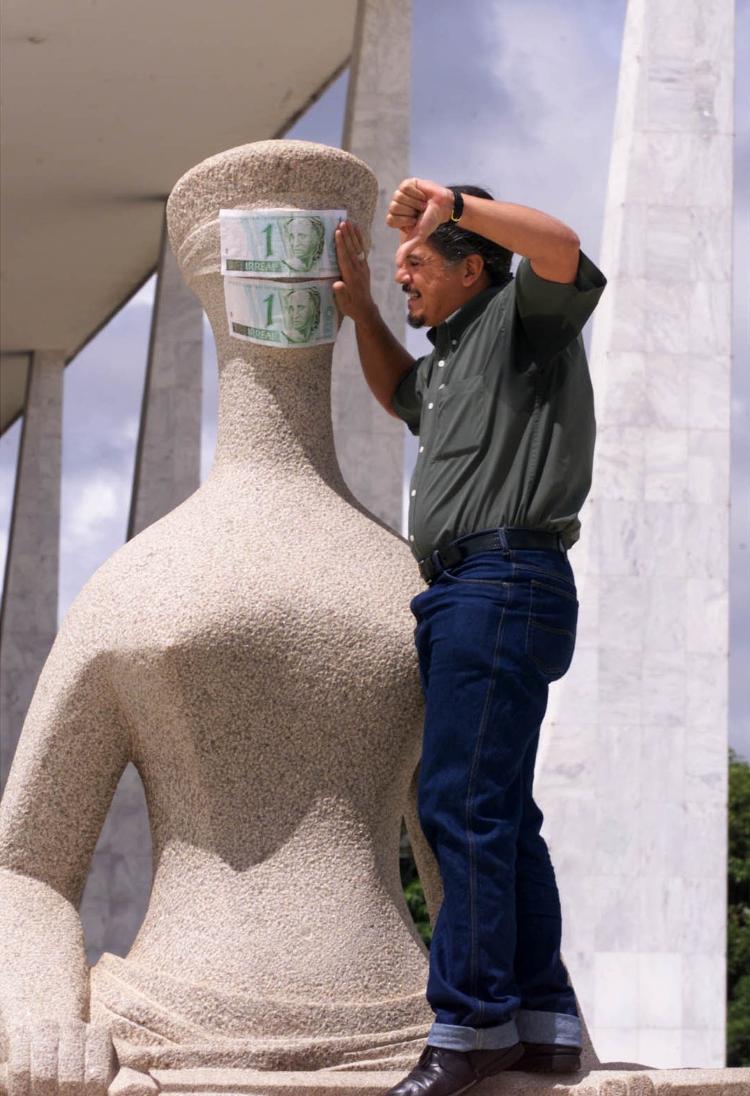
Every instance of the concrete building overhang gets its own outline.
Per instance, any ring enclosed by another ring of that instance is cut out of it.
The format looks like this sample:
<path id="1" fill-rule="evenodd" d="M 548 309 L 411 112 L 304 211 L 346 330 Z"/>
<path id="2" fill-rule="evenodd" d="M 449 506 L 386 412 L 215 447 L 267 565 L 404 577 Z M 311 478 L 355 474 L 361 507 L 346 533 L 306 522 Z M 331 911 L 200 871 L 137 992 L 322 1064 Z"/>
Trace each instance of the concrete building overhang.
<path id="1" fill-rule="evenodd" d="M 69 361 L 146 280 L 157 264 L 164 201 L 179 175 L 208 155 L 242 143 L 282 135 L 345 66 L 350 55 L 357 5 L 349 0 L 214 0 L 210 6 L 199 0 L 131 0 L 126 4 L 97 0 L 5 0 L 0 54 L 3 114 L 0 179 L 2 208 L 0 287 L 2 291 L 0 434 L 23 412 L 29 356 L 34 350 L 57 349 Z"/>

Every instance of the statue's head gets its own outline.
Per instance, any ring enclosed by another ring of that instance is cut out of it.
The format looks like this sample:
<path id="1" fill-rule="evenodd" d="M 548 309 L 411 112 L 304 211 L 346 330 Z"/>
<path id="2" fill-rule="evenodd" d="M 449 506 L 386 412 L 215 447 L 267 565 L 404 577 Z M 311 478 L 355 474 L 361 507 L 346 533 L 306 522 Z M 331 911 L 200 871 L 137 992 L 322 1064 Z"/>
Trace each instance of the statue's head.
<path id="1" fill-rule="evenodd" d="M 289 208 L 292 212 L 280 224 L 289 278 L 299 278 L 314 266 L 324 247 L 324 227 L 321 219 L 306 211 L 344 209 L 348 218 L 359 224 L 367 243 L 378 194 L 377 178 L 364 162 L 343 150 L 306 141 L 288 140 L 268 140 L 236 147 L 208 158 L 186 172 L 174 186 L 167 203 L 167 222 L 171 246 L 185 281 L 200 299 L 212 323 L 220 359 L 238 352 L 237 341 L 229 336 L 225 311 L 224 280 L 221 274 L 219 211 L 225 209 Z M 291 281 L 281 294 L 287 345 L 305 341 L 320 316 L 320 298 L 313 293 L 300 291 Z"/>

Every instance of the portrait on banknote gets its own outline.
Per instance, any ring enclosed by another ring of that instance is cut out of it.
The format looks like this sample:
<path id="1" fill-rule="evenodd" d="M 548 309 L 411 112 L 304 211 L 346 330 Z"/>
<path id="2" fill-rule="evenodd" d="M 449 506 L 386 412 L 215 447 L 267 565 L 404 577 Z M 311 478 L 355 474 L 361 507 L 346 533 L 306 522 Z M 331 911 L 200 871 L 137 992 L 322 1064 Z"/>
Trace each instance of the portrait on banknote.
<path id="1" fill-rule="evenodd" d="M 286 256 L 284 261 L 290 270 L 302 273 L 309 273 L 322 255 L 325 242 L 325 228 L 321 218 L 314 216 L 292 216 L 280 221 L 281 234 Z"/>
<path id="2" fill-rule="evenodd" d="M 307 288 L 294 288 L 280 294 L 283 316 L 283 334 L 290 343 L 307 344 L 314 340 L 320 324 L 321 299 L 319 289 L 309 287 Z"/>

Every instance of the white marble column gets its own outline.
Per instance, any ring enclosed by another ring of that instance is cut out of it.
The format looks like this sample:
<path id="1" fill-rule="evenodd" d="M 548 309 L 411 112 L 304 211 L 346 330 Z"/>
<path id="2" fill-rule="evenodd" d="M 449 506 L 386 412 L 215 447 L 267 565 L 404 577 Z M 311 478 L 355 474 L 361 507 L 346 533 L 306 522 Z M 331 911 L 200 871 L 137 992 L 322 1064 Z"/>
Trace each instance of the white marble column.
<path id="1" fill-rule="evenodd" d="M 132 537 L 176 507 L 198 488 L 200 480 L 200 451 L 202 396 L 202 307 L 181 278 L 163 226 L 148 358 L 127 539 Z"/>
<path id="2" fill-rule="evenodd" d="M 65 356 L 64 351 L 37 351 L 30 360 L 7 554 L 0 622 L 0 791 L 4 788 L 28 707 L 57 630 L 60 524 L 62 405 Z"/>
<path id="3" fill-rule="evenodd" d="M 598 436 L 592 491 L 582 513 L 582 539 L 571 551 L 581 605 L 578 648 L 570 674 L 552 689 L 536 786 L 563 898 L 565 955 L 600 1058 L 638 1061 L 659 1067 L 724 1065 L 727 783 L 729 427 L 732 188 L 733 3 L 729 0 L 630 0 L 627 10 L 600 266 L 610 281 L 594 318 L 591 364 L 596 397 Z"/>
<path id="4" fill-rule="evenodd" d="M 402 342 L 405 336 L 404 296 L 393 280 L 398 233 L 386 226 L 385 215 L 392 191 L 409 172 L 410 58 L 410 0 L 359 0 L 349 81 L 343 147 L 363 159 L 374 171 L 379 181 L 379 200 L 375 215 L 369 264 L 372 274 L 373 295 L 388 326 Z M 365 506 L 395 529 L 401 530 L 404 439 L 405 426 L 387 413 L 375 400 L 363 379 L 352 322 L 346 319 L 334 351 L 332 406 L 336 448 L 339 462 L 348 485 Z"/>
<path id="5" fill-rule="evenodd" d="M 127 533 L 127 540 L 180 504 L 199 487 L 202 386 L 202 307 L 182 280 L 163 229 L 133 487 Z M 102 951 L 126 954 L 146 911 L 152 875 L 151 842 L 143 786 L 135 767 L 130 763 L 123 773 L 95 851 L 80 907 L 89 962 L 94 963 Z"/>

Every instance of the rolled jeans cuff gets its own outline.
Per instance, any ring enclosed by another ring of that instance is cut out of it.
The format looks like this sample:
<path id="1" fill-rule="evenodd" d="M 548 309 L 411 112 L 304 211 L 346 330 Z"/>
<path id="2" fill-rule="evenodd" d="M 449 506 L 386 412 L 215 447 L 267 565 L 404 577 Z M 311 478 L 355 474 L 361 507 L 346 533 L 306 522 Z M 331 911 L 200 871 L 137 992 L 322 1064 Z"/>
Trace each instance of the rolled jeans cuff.
<path id="1" fill-rule="evenodd" d="M 527 1042 L 582 1047 L 581 1022 L 579 1017 L 575 1015 L 538 1010 L 529 1010 L 520 1008 L 515 1017 L 521 1041 Z"/>
<path id="2" fill-rule="evenodd" d="M 427 1044 L 459 1051 L 465 1051 L 479 1049 L 501 1049 L 512 1046 L 519 1042 L 519 1033 L 515 1020 L 512 1019 L 502 1024 L 490 1027 L 477 1028 L 461 1025 L 456 1025 L 434 1022 L 428 1031 Z"/>

